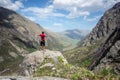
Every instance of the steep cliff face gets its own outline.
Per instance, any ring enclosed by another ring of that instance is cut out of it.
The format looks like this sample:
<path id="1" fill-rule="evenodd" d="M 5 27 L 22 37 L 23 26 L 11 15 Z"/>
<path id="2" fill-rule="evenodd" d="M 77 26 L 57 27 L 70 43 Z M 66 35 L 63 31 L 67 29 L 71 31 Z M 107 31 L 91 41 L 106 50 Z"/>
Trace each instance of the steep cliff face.
<path id="1" fill-rule="evenodd" d="M 103 42 L 107 39 L 109 35 L 113 32 L 116 27 L 117 26 L 118 26 L 117 20 L 118 21 L 119 20 L 120 10 L 119 12 L 120 8 L 120 3 L 117 3 L 117 4 L 112 7 L 112 8 L 107 11 L 106 11 L 97 24 L 95 28 L 93 28 L 93 29 L 88 36 L 84 39 L 82 43 L 78 44 L 81 46 L 87 46 L 92 45 L 90 44 L 97 42 L 95 41 L 103 40 Z"/>
<path id="2" fill-rule="evenodd" d="M 11 73 L 16 72 L 20 69 L 18 69 L 20 63 L 22 62 L 24 57 L 23 56 L 28 53 L 32 52 L 37 49 L 39 48 L 39 38 L 38 34 L 40 34 L 44 30 L 47 35 L 47 48 L 51 49 L 55 48 L 53 49 L 60 49 L 61 44 L 58 42 L 57 41 L 54 37 L 47 32 L 39 25 L 27 19 L 15 12 L 4 8 L 2 7 L 0 7 L 0 75 L 7 71 L 11 74 Z M 54 45 L 53 43 L 54 41 Z"/>
<path id="3" fill-rule="evenodd" d="M 93 55 L 92 58 L 93 56 L 92 62 L 89 67 L 89 69 L 96 71 L 98 71 L 107 67 L 111 68 L 116 74 L 120 74 L 120 3 L 115 4 L 112 8 L 105 12 L 104 16 L 101 18 L 97 25 L 90 34 L 86 39 L 85 37 L 85 42 L 84 40 L 82 44 L 81 45 L 81 46 L 85 46 L 92 45 L 93 43 L 95 44 L 102 43 L 99 48 L 95 51 L 94 51 L 92 55 Z"/>
<path id="4" fill-rule="evenodd" d="M 99 49 L 94 52 L 94 57 L 92 62 L 90 66 L 88 67 L 92 70 L 99 71 L 99 70 L 108 66 L 113 69 L 116 74 L 120 74 L 120 3 L 116 4 L 112 9 L 112 10 L 115 9 L 117 15 L 118 14 L 119 14 L 116 19 L 117 19 L 116 23 L 116 27 L 115 28 L 108 37 L 106 41 L 104 42 L 102 46 L 101 45 Z"/>
<path id="5" fill-rule="evenodd" d="M 120 26 L 117 26 L 110 36 L 108 38 L 104 44 L 94 53 L 94 57 L 92 63 L 89 68 L 92 70 L 94 69 L 95 70 L 99 70 L 103 68 L 108 66 L 114 69 L 114 71 L 118 74 L 120 74 Z M 120 24 L 120 19 L 119 22 Z"/>

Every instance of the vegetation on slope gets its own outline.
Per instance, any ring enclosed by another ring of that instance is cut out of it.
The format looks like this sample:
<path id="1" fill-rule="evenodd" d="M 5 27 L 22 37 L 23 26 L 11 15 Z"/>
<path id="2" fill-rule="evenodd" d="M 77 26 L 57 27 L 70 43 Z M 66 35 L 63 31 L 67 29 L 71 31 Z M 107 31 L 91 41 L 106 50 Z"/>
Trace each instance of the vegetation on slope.
<path id="1" fill-rule="evenodd" d="M 67 78 L 73 80 L 87 80 L 85 79 L 92 80 L 115 80 L 113 79 L 119 80 L 120 78 L 120 77 L 115 75 L 110 68 L 105 68 L 98 73 L 93 73 L 93 72 L 88 70 L 87 68 L 74 66 L 70 64 L 63 64 L 63 61 L 61 57 L 58 57 L 58 61 L 59 61 L 54 67 L 50 67 L 48 66 L 41 68 L 40 66 L 35 74 L 34 72 L 34 76 L 36 77 L 45 76 L 49 76 L 58 77 Z M 51 60 L 53 59 L 47 58 L 43 61 L 42 65 L 43 64 L 51 62 L 53 63 L 55 62 Z"/>
<path id="2" fill-rule="evenodd" d="M 96 43 L 89 45 L 90 46 L 77 47 L 73 49 L 69 50 L 63 52 L 64 57 L 66 58 L 69 63 L 74 65 L 79 66 L 85 65 L 86 64 L 81 63 L 85 61 L 87 63 L 86 66 L 87 67 L 90 63 L 92 57 L 91 57 L 93 52 L 102 44 L 101 42 L 97 43 L 96 41 Z"/>
<path id="3" fill-rule="evenodd" d="M 0 75 L 2 74 L 3 75 L 12 75 L 14 71 L 15 72 L 18 72 L 19 68 L 18 70 L 19 66 L 19 64 L 23 61 L 23 57 L 19 55 L 19 54 L 14 47 L 10 46 L 12 45 L 7 42 L 9 41 L 4 40 L 3 42 L 2 40 L 2 45 L 0 45 L 0 57 L 4 60 L 0 62 L 0 70 L 1 74 Z M 10 54 L 10 52 L 12 53 L 14 54 Z"/>

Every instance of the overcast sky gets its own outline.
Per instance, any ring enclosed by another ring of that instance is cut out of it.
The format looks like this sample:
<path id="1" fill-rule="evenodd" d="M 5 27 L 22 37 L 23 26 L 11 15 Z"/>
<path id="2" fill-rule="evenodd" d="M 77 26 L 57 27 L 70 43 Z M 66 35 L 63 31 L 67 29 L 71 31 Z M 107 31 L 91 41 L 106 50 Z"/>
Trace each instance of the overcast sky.
<path id="1" fill-rule="evenodd" d="M 11 9 L 28 18 L 33 21 L 39 24 L 43 27 L 47 29 L 49 29 L 56 32 L 58 31 L 62 31 L 68 29 L 76 29 L 87 30 L 91 30 L 97 23 L 100 18 L 104 13 L 107 10 L 112 7 L 115 3 L 120 2 L 120 0 L 0 0 L 0 6 L 10 9 Z"/>

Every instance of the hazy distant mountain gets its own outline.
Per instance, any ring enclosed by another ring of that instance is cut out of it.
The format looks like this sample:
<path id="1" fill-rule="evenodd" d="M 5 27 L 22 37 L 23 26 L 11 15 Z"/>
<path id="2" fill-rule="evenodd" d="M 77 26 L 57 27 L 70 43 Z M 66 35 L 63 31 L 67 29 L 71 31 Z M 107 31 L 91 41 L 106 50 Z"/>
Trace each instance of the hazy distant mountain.
<path id="1" fill-rule="evenodd" d="M 77 29 L 73 29 L 71 30 L 67 30 L 63 32 L 60 33 L 63 34 L 69 37 L 69 38 L 81 40 L 82 39 L 88 34 L 89 34 L 90 30 L 81 30 Z"/>
<path id="2" fill-rule="evenodd" d="M 69 62 L 73 64 L 77 64 L 77 65 L 81 66 L 81 64 L 83 64 L 88 67 L 92 70 L 100 71 L 98 70 L 105 69 L 106 67 L 106 66 L 112 69 L 115 73 L 120 74 L 120 54 L 119 56 L 120 52 L 120 2 L 119 2 L 110 9 L 107 11 L 106 11 L 97 24 L 86 38 L 83 39 L 82 42 L 79 42 L 79 46 L 78 47 L 71 50 L 66 51 L 64 54 Z"/>

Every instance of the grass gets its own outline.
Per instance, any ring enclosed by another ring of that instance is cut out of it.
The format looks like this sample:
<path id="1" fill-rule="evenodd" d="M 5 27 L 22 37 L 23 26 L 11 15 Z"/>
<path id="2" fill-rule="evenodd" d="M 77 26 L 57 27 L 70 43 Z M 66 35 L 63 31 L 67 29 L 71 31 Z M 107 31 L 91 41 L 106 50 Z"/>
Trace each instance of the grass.
<path id="1" fill-rule="evenodd" d="M 58 77 L 67 78 L 73 80 L 119 80 L 120 78 L 120 76 L 115 75 L 112 70 L 113 69 L 106 68 L 102 68 L 104 69 L 98 72 L 99 73 L 94 73 L 91 71 L 90 71 L 86 68 L 74 66 L 70 64 L 64 64 L 66 65 L 62 64 L 58 64 L 58 65 L 53 66 L 57 69 L 53 70 L 51 69 L 53 68 L 49 67 L 39 68 L 37 72 L 36 71 L 36 75 L 37 77 L 44 76 L 49 76 Z"/>
<path id="2" fill-rule="evenodd" d="M 88 58 L 86 59 L 78 65 L 81 67 L 83 67 L 87 68 L 91 63 L 92 59 L 90 58 Z"/>
<path id="3" fill-rule="evenodd" d="M 35 76 L 45 76 L 46 75 L 50 76 L 50 72 L 52 71 L 51 67 L 47 67 L 41 68 L 40 67 L 41 66 L 47 63 L 51 63 L 54 64 L 54 62 L 51 58 L 47 58 L 47 56 L 43 61 L 39 67 L 36 72 L 37 73 L 32 74 Z"/>
<path id="4" fill-rule="evenodd" d="M 18 58 L 11 60 L 5 60 L 4 62 L 0 63 L 0 67 L 1 71 L 5 70 L 6 69 L 10 69 L 2 74 L 2 75 L 6 76 L 7 75 L 12 75 L 14 73 L 18 73 L 20 68 L 19 69 L 19 64 L 21 64 L 23 60 L 23 57 L 18 57 Z"/>
<path id="5" fill-rule="evenodd" d="M 120 76 L 115 74 L 112 68 L 110 68 L 104 67 L 104 68 L 97 72 L 95 76 L 92 78 L 96 79 L 107 80 L 120 80 Z"/>
<path id="6" fill-rule="evenodd" d="M 34 72 L 34 76 L 38 77 L 43 76 L 50 76 L 57 77 L 68 78 L 72 80 L 77 80 L 84 77 L 88 77 L 87 78 L 95 76 L 94 75 L 94 73 L 90 71 L 85 68 L 79 67 L 74 66 L 70 64 L 64 64 L 63 62 L 63 58 L 62 57 L 58 57 L 58 63 L 52 67 L 45 67 L 41 68 L 39 67 L 37 71 L 36 72 L 35 74 Z M 49 58 L 46 58 L 40 66 L 41 66 L 47 63 L 53 62 L 51 63 L 55 64 L 53 60 Z M 52 69 L 55 68 L 54 70 Z"/>
<path id="7" fill-rule="evenodd" d="M 53 42 L 49 40 L 47 42 L 48 44 L 47 48 L 51 50 L 62 50 L 64 46 L 55 40 L 53 41 L 55 42 Z"/>
<path id="8" fill-rule="evenodd" d="M 64 62 L 62 57 L 60 56 L 58 56 L 58 61 L 60 64 L 64 64 L 62 63 Z"/>
<path id="9" fill-rule="evenodd" d="M 96 41 L 96 43 L 89 45 L 91 46 L 78 47 L 70 50 L 64 51 L 63 52 L 64 57 L 66 58 L 69 63 L 74 65 L 78 65 L 78 66 L 82 64 L 81 61 L 84 62 L 84 59 L 85 60 L 91 55 L 92 55 L 95 50 L 101 45 L 101 43 L 97 43 Z M 91 60 L 89 59 L 86 61 L 85 62 L 86 63 L 90 63 Z"/>

